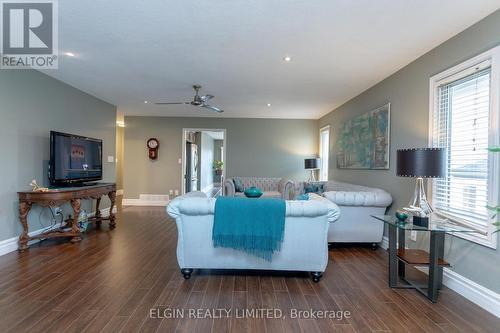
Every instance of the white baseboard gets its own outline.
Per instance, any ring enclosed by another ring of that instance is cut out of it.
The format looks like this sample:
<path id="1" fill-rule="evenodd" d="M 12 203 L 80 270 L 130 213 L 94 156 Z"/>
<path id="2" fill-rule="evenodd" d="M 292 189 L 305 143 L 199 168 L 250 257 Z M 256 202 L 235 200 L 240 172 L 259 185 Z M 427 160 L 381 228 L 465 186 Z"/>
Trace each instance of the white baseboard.
<path id="1" fill-rule="evenodd" d="M 464 297 L 492 314 L 500 318 L 500 294 L 497 293 L 463 276 L 450 269 L 445 267 L 443 270 L 443 284 Z M 380 244 L 381 248 L 386 249 L 388 248 L 388 237 L 384 236 L 382 241 Z M 428 274 L 428 267 L 416 267 L 421 271 Z"/>
<path id="2" fill-rule="evenodd" d="M 138 199 L 122 199 L 122 206 L 167 206 L 170 200 L 168 195 L 162 195 L 144 194 L 140 194 Z"/>
<path id="3" fill-rule="evenodd" d="M 0 256 L 13 252 L 18 250 L 18 246 L 19 236 L 0 241 Z M 61 224 L 59 222 L 53 226 L 49 228 L 44 228 L 29 232 L 29 236 L 35 236 L 47 231 L 53 230 L 59 228 Z M 101 210 L 101 216 L 109 216 L 109 207 Z M 95 216 L 95 211 L 87 215 L 91 217 Z M 28 243 L 31 244 L 38 242 L 40 240 L 33 240 Z M 114 207 L 113 211 L 116 212 L 116 207 Z"/>
<path id="4" fill-rule="evenodd" d="M 497 293 L 463 276 L 448 268 L 444 268 L 443 273 L 443 284 L 466 298 L 477 305 L 499 318 L 500 318 L 500 294 Z"/>

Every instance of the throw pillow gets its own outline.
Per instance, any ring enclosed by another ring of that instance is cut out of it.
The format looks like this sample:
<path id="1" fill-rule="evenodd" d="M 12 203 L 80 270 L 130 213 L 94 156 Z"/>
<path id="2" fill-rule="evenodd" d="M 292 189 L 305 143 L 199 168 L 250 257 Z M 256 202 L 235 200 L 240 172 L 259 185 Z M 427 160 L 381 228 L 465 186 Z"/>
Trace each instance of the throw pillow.
<path id="1" fill-rule="evenodd" d="M 309 183 L 305 183 L 307 184 L 304 184 L 304 191 L 306 194 L 309 193 L 317 193 L 319 188 L 318 187 L 317 185 Z"/>
<path id="2" fill-rule="evenodd" d="M 305 183 L 304 186 L 304 193 L 311 193 L 322 194 L 324 191 L 324 184 L 316 183 Z"/>
<path id="3" fill-rule="evenodd" d="M 307 194 L 302 194 L 298 196 L 297 199 L 298 200 L 302 201 L 309 200 L 309 195 Z"/>
<path id="4" fill-rule="evenodd" d="M 242 179 L 238 177 L 234 177 L 236 178 L 233 178 L 233 182 L 235 187 L 235 191 L 238 192 L 244 192 L 244 188 Z"/>

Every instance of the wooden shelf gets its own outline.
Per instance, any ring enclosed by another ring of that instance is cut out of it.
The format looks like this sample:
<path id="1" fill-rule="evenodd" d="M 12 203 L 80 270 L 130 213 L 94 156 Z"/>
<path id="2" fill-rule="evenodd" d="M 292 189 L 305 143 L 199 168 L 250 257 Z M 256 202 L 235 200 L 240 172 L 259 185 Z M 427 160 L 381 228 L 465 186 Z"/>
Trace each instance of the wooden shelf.
<path id="1" fill-rule="evenodd" d="M 398 249 L 398 255 L 397 253 L 398 258 L 409 264 L 416 265 L 429 265 L 429 253 L 423 250 L 417 249 Z M 443 266 L 450 266 L 450 264 L 443 259 L 439 258 L 438 261 L 438 265 Z"/>

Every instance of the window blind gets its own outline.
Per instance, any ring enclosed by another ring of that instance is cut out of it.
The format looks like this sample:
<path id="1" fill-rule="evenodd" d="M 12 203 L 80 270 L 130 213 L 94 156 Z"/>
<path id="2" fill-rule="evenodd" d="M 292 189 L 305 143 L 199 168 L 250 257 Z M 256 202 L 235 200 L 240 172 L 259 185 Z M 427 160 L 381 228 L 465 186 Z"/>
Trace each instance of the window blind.
<path id="1" fill-rule="evenodd" d="M 434 147 L 444 147 L 448 149 L 447 172 L 444 178 L 433 180 L 433 205 L 437 212 L 460 221 L 470 223 L 480 228 L 486 228 L 488 221 L 488 212 L 486 208 L 488 200 L 488 141 L 490 98 L 490 80 L 491 68 L 489 67 L 457 79 L 438 85 L 437 91 L 438 101 L 433 117 L 434 123 L 432 137 Z"/>

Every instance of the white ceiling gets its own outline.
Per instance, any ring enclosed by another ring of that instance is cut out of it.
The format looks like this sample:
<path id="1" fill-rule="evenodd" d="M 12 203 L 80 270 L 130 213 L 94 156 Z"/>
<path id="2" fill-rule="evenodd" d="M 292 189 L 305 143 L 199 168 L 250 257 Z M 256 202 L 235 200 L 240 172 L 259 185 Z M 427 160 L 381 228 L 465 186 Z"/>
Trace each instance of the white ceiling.
<path id="1" fill-rule="evenodd" d="M 73 58 L 61 56 L 58 71 L 46 71 L 52 76 L 118 106 L 119 111 L 128 115 L 192 116 L 282 118 L 303 118 L 316 119 L 355 96 L 500 7 L 499 0 L 300 0 L 224 0 L 214 1 L 192 0 L 82 0 L 78 1 L 59 1 L 59 52 L 74 52 L 77 56 Z M 226 110 L 223 114 L 212 113 L 204 109 L 187 105 L 159 107 L 142 101 L 183 101 L 192 99 L 194 83 L 203 85 L 202 92 L 216 95 L 210 103 Z M 294 58 L 286 64 L 282 59 L 287 54 Z"/>

